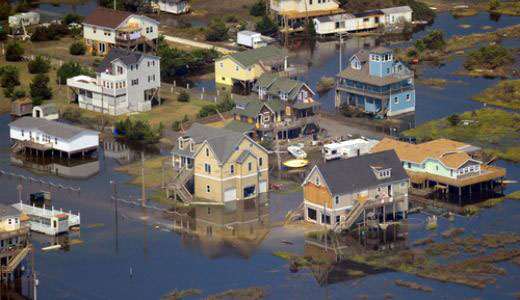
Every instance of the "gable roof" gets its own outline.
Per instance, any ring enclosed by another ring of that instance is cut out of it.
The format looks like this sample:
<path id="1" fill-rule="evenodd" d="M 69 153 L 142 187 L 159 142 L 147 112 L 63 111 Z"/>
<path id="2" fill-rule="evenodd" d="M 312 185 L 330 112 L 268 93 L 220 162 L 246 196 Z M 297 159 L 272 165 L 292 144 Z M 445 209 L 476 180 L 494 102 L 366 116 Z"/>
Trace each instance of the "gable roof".
<path id="1" fill-rule="evenodd" d="M 119 48 L 111 48 L 109 52 L 105 57 L 100 63 L 96 69 L 96 73 L 97 72 L 101 73 L 110 68 L 113 62 L 119 59 L 126 65 L 134 64 L 138 62 L 144 54 L 140 52 L 127 50 Z"/>
<path id="2" fill-rule="evenodd" d="M 279 77 L 266 73 L 262 74 L 253 87 L 253 91 L 258 92 L 261 87 L 266 88 L 268 94 L 275 95 L 277 96 L 280 92 L 288 94 L 288 99 L 292 101 L 295 100 L 300 90 L 305 87 L 310 91 L 312 95 L 315 95 L 314 91 L 302 81 L 292 79 L 283 77 Z"/>
<path id="3" fill-rule="evenodd" d="M 439 160 L 445 167 L 456 169 L 463 165 L 469 160 L 477 161 L 471 158 L 471 156 L 467 153 L 475 150 L 475 148 L 470 145 L 446 139 L 440 139 L 420 144 L 411 144 L 387 138 L 385 138 L 372 148 L 370 152 L 386 151 L 391 149 L 395 150 L 400 159 L 400 160 L 413 163 L 420 164 L 429 158 Z"/>
<path id="4" fill-rule="evenodd" d="M 319 164 L 316 167 L 322 176 L 332 195 L 342 195 L 364 190 L 375 187 L 382 184 L 407 179 L 408 176 L 401 163 L 396 153 L 392 150 L 363 155 L 345 160 L 337 160 Z M 383 179 L 378 179 L 372 169 L 377 166 L 386 169 L 391 169 L 391 176 Z"/>
<path id="5" fill-rule="evenodd" d="M 386 14 L 398 13 L 402 13 L 413 12 L 413 10 L 408 6 L 400 6 L 398 7 L 393 7 L 381 9 L 381 11 L 382 11 Z"/>
<path id="6" fill-rule="evenodd" d="M 41 118 L 23 117 L 8 124 L 10 127 L 14 127 L 22 129 L 26 129 L 31 130 L 37 129 L 53 137 L 58 137 L 67 140 L 83 132 L 87 132 L 92 133 L 98 135 L 99 133 L 91 130 L 85 129 L 67 124 L 49 120 Z"/>
<path id="7" fill-rule="evenodd" d="M 253 65 L 257 63 L 263 59 L 273 59 L 271 58 L 279 59 L 283 59 L 288 54 L 284 50 L 275 45 L 268 45 L 260 48 L 248 50 L 240 52 L 236 52 L 223 57 L 220 60 L 227 58 L 231 58 L 232 59 L 244 67 L 248 67 Z"/>
<path id="8" fill-rule="evenodd" d="M 248 98 L 236 98 L 235 102 L 238 106 L 242 106 L 242 108 L 235 107 L 232 111 L 232 113 L 239 115 L 253 118 L 259 115 L 263 107 L 265 106 L 274 113 L 278 112 L 282 112 L 285 108 L 284 103 L 280 100 L 275 99 L 266 101 Z"/>
<path id="9" fill-rule="evenodd" d="M 83 24 L 93 25 L 96 26 L 108 28 L 115 29 L 127 18 L 133 14 L 129 12 L 110 9 L 98 6 L 92 13 L 83 20 Z"/>
<path id="10" fill-rule="evenodd" d="M 382 47 L 378 47 L 368 51 L 363 49 L 352 56 L 349 61 L 356 57 L 361 61 L 361 69 L 354 69 L 350 64 L 337 75 L 338 76 L 344 78 L 377 86 L 385 86 L 394 83 L 400 82 L 409 78 L 413 78 L 414 72 L 410 70 L 406 64 L 402 64 L 403 68 L 400 72 L 391 74 L 383 77 L 375 76 L 370 75 L 370 67 L 368 63 L 369 53 L 373 53 L 384 54 L 392 51 L 393 50 Z M 394 64 L 401 62 L 399 61 L 395 61 Z"/>
<path id="11" fill-rule="evenodd" d="M 59 111 L 57 106 L 56 105 L 52 103 L 42 105 L 34 107 L 36 108 L 40 108 L 42 112 L 43 115 L 45 116 L 53 114 L 58 114 Z"/>
<path id="12" fill-rule="evenodd" d="M 248 150 L 246 150 L 242 152 L 237 159 L 237 163 L 240 164 L 244 163 L 246 159 L 250 156 L 254 156 L 252 157 L 256 158 L 256 156 Z"/>
<path id="13" fill-rule="evenodd" d="M 232 131 L 243 134 L 244 133 L 250 132 L 254 129 L 255 125 L 250 123 L 244 122 L 238 120 L 234 120 L 230 122 L 225 126 L 224 125 L 224 129 Z"/>
<path id="14" fill-rule="evenodd" d="M 16 216 L 20 216 L 20 211 L 13 207 L 14 206 L 2 204 L 0 202 L 0 218 L 7 217 Z"/>

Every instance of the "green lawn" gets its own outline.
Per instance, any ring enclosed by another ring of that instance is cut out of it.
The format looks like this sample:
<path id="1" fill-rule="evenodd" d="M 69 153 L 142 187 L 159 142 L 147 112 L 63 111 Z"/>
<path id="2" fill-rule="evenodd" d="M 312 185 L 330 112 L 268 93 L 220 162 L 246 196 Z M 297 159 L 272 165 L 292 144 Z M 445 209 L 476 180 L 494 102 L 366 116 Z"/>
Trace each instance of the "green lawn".
<path id="1" fill-rule="evenodd" d="M 489 88 L 485 90 L 479 95 L 473 98 L 474 100 L 509 109 L 520 110 L 520 80 L 501 80 L 496 86 Z"/>

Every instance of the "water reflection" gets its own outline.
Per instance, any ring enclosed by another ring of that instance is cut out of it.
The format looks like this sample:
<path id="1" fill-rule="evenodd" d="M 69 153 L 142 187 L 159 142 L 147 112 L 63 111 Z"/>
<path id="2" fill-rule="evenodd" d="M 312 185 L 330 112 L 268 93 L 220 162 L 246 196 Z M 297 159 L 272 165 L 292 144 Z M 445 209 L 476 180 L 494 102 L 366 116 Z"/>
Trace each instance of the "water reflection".
<path id="1" fill-rule="evenodd" d="M 376 253 L 382 253 L 405 249 L 407 246 L 408 230 L 406 224 L 402 225 L 391 225 L 385 231 L 378 228 L 368 228 L 365 230 L 353 231 L 343 235 L 339 235 L 329 232 L 314 232 L 306 235 L 305 240 L 304 249 L 305 257 L 311 258 L 313 262 L 309 267 L 319 286 L 326 286 L 384 272 L 391 271 L 388 269 L 374 267 L 354 261 L 351 257 L 358 256 L 365 256 Z"/>
<path id="2" fill-rule="evenodd" d="M 69 179 L 87 179 L 97 174 L 100 169 L 100 164 L 97 157 L 87 157 L 83 159 L 79 158 L 66 159 L 62 159 L 54 157 L 39 157 L 35 156 L 11 154 L 10 160 L 12 165 L 24 168 L 38 175 L 44 174 L 48 174 Z"/>
<path id="3" fill-rule="evenodd" d="M 177 218 L 176 222 L 177 228 L 182 228 L 184 233 L 182 239 L 185 246 L 198 251 L 210 258 L 216 258 L 228 256 L 235 256 L 243 258 L 247 258 L 251 257 L 270 231 L 270 213 L 269 200 L 262 198 L 228 202 L 223 205 L 216 205 L 196 204 L 186 213 L 186 217 L 182 219 Z"/>

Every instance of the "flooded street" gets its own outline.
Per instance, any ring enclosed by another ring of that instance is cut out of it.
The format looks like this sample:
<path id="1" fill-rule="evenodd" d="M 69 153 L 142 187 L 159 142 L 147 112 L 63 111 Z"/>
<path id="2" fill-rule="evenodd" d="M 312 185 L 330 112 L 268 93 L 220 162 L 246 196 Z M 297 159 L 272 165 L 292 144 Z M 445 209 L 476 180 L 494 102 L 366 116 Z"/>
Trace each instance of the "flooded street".
<path id="1" fill-rule="evenodd" d="M 80 188 L 80 193 L 12 177 L 6 174 L 0 176 L 1 204 L 12 204 L 18 200 L 17 184 L 22 183 L 22 198 L 27 199 L 28 194 L 44 190 L 52 192 L 53 207 L 81 213 L 82 223 L 80 234 L 69 238 L 80 241 L 67 248 L 53 251 L 41 251 L 42 247 L 54 244 L 54 238 L 34 234 L 35 268 L 39 279 L 38 296 L 43 299 L 158 299 L 173 290 L 200 289 L 202 297 L 233 289 L 252 287 L 268 288 L 268 299 L 343 299 L 347 298 L 382 299 L 390 294 L 393 298 L 450 299 L 478 298 L 483 299 L 513 299 L 520 290 L 520 267 L 510 262 L 496 263 L 506 274 L 495 276 L 497 284 L 480 289 L 418 277 L 408 273 L 385 271 L 353 273 L 353 262 L 328 261 L 327 240 L 310 239 L 300 227 L 282 225 L 288 211 L 299 206 L 303 197 L 302 192 L 269 195 L 268 199 L 230 203 L 223 207 L 199 206 L 190 211 L 180 209 L 178 214 L 166 212 L 161 204 L 151 203 L 148 209 L 131 203 L 137 202 L 141 194 L 139 187 L 129 184 L 130 176 L 113 171 L 115 167 L 140 159 L 134 147 L 100 150 L 95 158 L 65 166 L 55 162 L 47 163 L 42 167 L 11 156 L 8 125 L 12 116 L 5 114 L 0 116 L 0 170 L 38 179 L 65 187 Z M 362 252 L 369 249 L 419 248 L 411 243 L 427 236 L 438 242 L 448 241 L 440 234 L 450 228 L 464 227 L 466 236 L 480 237 L 501 232 L 520 233 L 520 201 L 506 200 L 495 207 L 484 210 L 472 217 L 456 216 L 453 221 L 440 217 L 438 230 L 428 231 L 425 227 L 427 215 L 411 214 L 408 220 L 399 230 L 399 239 L 378 232 L 377 246 L 355 239 L 348 239 L 340 246 Z M 444 78 L 450 80 L 442 91 L 417 83 L 416 125 L 455 113 L 481 108 L 483 104 L 470 99 L 485 89 L 497 83 L 499 79 L 472 78 L 453 74 L 463 63 L 462 59 L 455 59 L 440 67 L 423 67 L 421 78 Z M 309 65 L 309 72 L 301 77 L 314 89 L 321 76 L 333 76 L 340 70 L 340 47 L 338 41 L 312 42 L 295 40 L 290 51 L 291 60 Z M 482 26 L 503 27 L 517 24 L 519 18 L 503 16 L 497 19 L 483 13 L 474 17 L 457 19 L 443 12 L 428 29 L 443 29 L 447 36 L 487 31 Z M 323 259 L 327 262 L 317 268 L 302 268 L 292 273 L 288 261 L 274 255 L 273 251 L 284 251 Z M 349 57 L 361 48 L 376 46 L 375 38 L 347 39 L 341 47 L 343 68 Z M 41 4 L 39 8 L 52 14 L 75 12 L 85 15 L 95 8 L 95 0 L 77 6 Z M 431 294 L 395 286 L 397 279 L 413 281 L 434 288 Z M 498 161 L 498 166 L 507 168 L 508 179 L 520 180 L 520 164 Z M 333 110 L 334 90 L 318 96 L 324 110 Z M 169 149 L 146 149 L 147 155 L 169 155 Z M 196 81 L 194 86 L 216 89 L 212 80 Z M 519 47 L 519 40 L 506 40 L 502 43 L 509 48 Z M 507 186 L 505 194 L 520 190 L 519 182 Z M 115 192 L 111 181 L 116 183 L 117 197 L 127 200 L 115 203 L 111 198 Z M 461 29 L 459 24 L 471 24 L 471 29 Z M 413 35 L 413 40 L 425 35 L 423 31 Z M 405 41 L 391 46 L 403 47 Z M 21 291 L 27 295 L 25 285 Z M 460 257 L 472 256 L 465 253 Z"/>

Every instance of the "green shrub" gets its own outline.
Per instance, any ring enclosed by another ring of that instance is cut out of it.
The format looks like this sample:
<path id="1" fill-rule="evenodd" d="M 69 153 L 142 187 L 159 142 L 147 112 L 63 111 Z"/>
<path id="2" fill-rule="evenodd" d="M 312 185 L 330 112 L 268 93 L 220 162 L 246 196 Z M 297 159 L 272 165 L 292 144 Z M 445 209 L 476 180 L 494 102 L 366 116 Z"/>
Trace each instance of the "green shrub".
<path id="1" fill-rule="evenodd" d="M 460 120 L 459 116 L 457 114 L 453 114 L 448 117 L 447 118 L 447 119 L 451 126 L 457 126 L 459 124 Z"/>
<path id="2" fill-rule="evenodd" d="M 250 15 L 255 16 L 262 16 L 266 15 L 267 6 L 265 1 L 263 0 L 259 0 L 256 2 L 251 6 L 249 11 Z"/>
<path id="3" fill-rule="evenodd" d="M 3 88 L 12 87 L 19 85 L 20 85 L 19 76 L 19 71 L 17 67 L 10 65 L 8 65 L 0 68 L 0 84 Z"/>
<path id="4" fill-rule="evenodd" d="M 307 34 L 311 36 L 315 36 L 316 34 L 316 30 L 315 25 L 313 21 L 314 20 L 309 20 L 305 26 L 305 30 L 306 34 Z"/>
<path id="5" fill-rule="evenodd" d="M 188 92 L 184 90 L 181 90 L 177 98 L 177 101 L 180 102 L 189 102 L 190 100 L 190 96 Z"/>
<path id="6" fill-rule="evenodd" d="M 53 23 L 46 27 L 42 26 L 38 26 L 35 30 L 31 36 L 31 41 L 35 42 L 42 41 L 47 41 L 58 40 L 62 37 L 67 35 L 70 32 L 67 25 Z"/>
<path id="7" fill-rule="evenodd" d="M 505 48 L 499 45 L 495 45 L 493 46 L 487 46 L 481 47 L 477 50 L 470 53 L 467 57 L 464 63 L 464 67 L 469 70 L 477 68 L 481 68 L 494 69 L 499 67 L 506 66 L 514 64 L 515 60 L 513 55 Z"/>
<path id="8" fill-rule="evenodd" d="M 18 43 L 14 42 L 7 45 L 6 50 L 5 57 L 6 61 L 16 62 L 21 60 L 23 55 L 25 51 L 23 47 Z"/>
<path id="9" fill-rule="evenodd" d="M 73 13 L 69 13 L 62 17 L 62 23 L 68 25 L 72 23 L 74 23 L 81 24 L 83 20 L 83 17 L 78 14 Z"/>
<path id="10" fill-rule="evenodd" d="M 33 60 L 32 60 L 27 64 L 29 73 L 33 74 L 46 73 L 50 70 L 51 65 L 49 60 L 44 58 L 40 56 L 38 56 Z"/>
<path id="11" fill-rule="evenodd" d="M 0 3 L 0 21 L 4 21 L 8 19 L 8 18 L 11 14 L 12 10 L 12 8 L 8 2 L 7 1 L 3 1 L 1 2 Z"/>
<path id="12" fill-rule="evenodd" d="M 95 74 L 90 74 L 92 73 L 88 70 L 83 68 L 77 63 L 71 61 L 71 62 L 64 63 L 57 71 L 57 80 L 58 84 L 62 85 L 66 84 L 68 78 L 71 78 L 76 76 L 81 75 L 95 76 Z"/>
<path id="13" fill-rule="evenodd" d="M 10 96 L 7 96 L 12 100 L 10 101 L 14 101 L 18 99 L 26 97 L 26 93 L 24 89 L 22 88 L 13 88 L 12 93 L 11 91 Z"/>
<path id="14" fill-rule="evenodd" d="M 491 10 L 495 10 L 499 8 L 501 6 L 501 2 L 498 0 L 490 0 L 489 3 L 489 9 Z"/>
<path id="15" fill-rule="evenodd" d="M 428 34 L 424 37 L 421 40 L 425 47 L 426 48 L 432 50 L 437 50 L 442 49 L 445 47 L 446 43 L 443 32 L 440 30 L 430 30 Z M 422 50 L 417 49 L 417 50 L 422 51 Z M 417 47 L 417 43 L 416 41 L 416 45 Z"/>
<path id="16" fill-rule="evenodd" d="M 208 116 L 213 115 L 217 113 L 217 109 L 215 105 L 211 104 L 207 105 L 205 105 L 201 108 L 197 114 L 197 118 L 203 118 Z"/>
<path id="17" fill-rule="evenodd" d="M 238 21 L 237 17 L 234 15 L 230 15 L 226 17 L 225 21 L 228 23 L 237 23 Z"/>
<path id="18" fill-rule="evenodd" d="M 7 39 L 8 33 L 6 29 L 0 29 L 0 41 L 5 41 Z"/>
<path id="19" fill-rule="evenodd" d="M 128 118 L 125 120 L 116 122 L 115 128 L 120 136 L 128 140 L 150 142 L 154 142 L 158 141 L 161 137 L 161 127 L 155 128 L 157 129 L 152 128 L 148 122 L 140 120 L 133 121 Z"/>
<path id="20" fill-rule="evenodd" d="M 218 19 L 214 19 L 209 22 L 206 32 L 205 37 L 206 41 L 223 41 L 227 40 L 228 36 L 228 29 L 226 25 L 222 20 Z"/>
<path id="21" fill-rule="evenodd" d="M 172 128 L 171 126 L 172 131 L 178 132 L 181 131 L 181 121 L 177 120 L 172 123 Z"/>
<path id="22" fill-rule="evenodd" d="M 271 35 L 277 32 L 278 32 L 278 27 L 277 23 L 268 16 L 264 16 L 256 25 L 256 31 L 264 35 Z"/>
<path id="23" fill-rule="evenodd" d="M 72 43 L 69 49 L 71 55 L 84 55 L 86 52 L 86 47 L 84 43 L 82 42 L 75 42 L 73 43 Z"/>
<path id="24" fill-rule="evenodd" d="M 48 85 L 49 81 L 49 77 L 43 74 L 37 74 L 33 79 L 29 87 L 30 87 L 30 94 L 32 99 L 33 99 L 33 104 L 38 105 L 40 105 L 34 103 L 36 101 L 46 100 L 52 98 L 52 92 L 49 86 Z"/>

